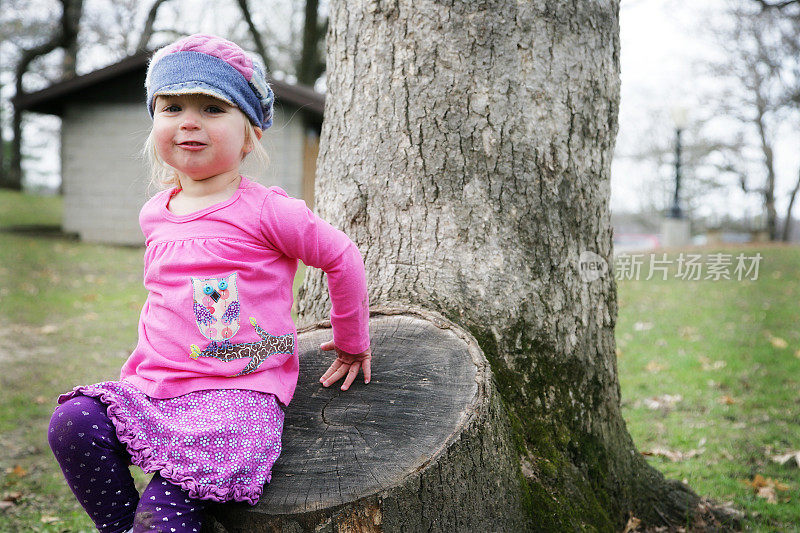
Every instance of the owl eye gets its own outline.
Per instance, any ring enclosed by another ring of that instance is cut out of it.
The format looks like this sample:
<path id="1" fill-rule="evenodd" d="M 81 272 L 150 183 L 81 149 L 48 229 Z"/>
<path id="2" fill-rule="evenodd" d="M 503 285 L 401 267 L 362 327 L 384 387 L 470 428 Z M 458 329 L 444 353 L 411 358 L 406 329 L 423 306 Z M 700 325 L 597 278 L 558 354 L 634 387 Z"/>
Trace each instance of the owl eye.
<path id="1" fill-rule="evenodd" d="M 225 280 L 221 280 L 218 285 L 218 286 L 220 290 L 224 290 L 227 289 L 228 285 L 227 281 Z"/>
<path id="2" fill-rule="evenodd" d="M 213 289 L 210 285 L 206 285 L 203 290 L 203 291 L 206 295 L 210 295 L 213 293 Z"/>

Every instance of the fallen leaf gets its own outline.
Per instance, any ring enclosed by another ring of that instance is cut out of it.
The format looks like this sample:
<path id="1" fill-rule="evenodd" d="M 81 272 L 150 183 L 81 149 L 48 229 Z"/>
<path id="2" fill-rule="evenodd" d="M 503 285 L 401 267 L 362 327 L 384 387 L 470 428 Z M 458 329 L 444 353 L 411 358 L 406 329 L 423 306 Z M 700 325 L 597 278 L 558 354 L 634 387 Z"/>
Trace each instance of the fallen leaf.
<path id="1" fill-rule="evenodd" d="M 787 485 L 771 478 L 766 478 L 760 474 L 757 474 L 752 480 L 743 482 L 753 488 L 757 496 L 767 500 L 767 503 L 774 504 L 778 503 L 777 496 L 777 491 L 787 491 L 790 487 Z"/>
<path id="2" fill-rule="evenodd" d="M 787 466 L 796 468 L 800 467 L 800 450 L 778 455 L 771 455 L 770 457 L 773 461 L 778 463 L 783 466 Z"/>
<path id="3" fill-rule="evenodd" d="M 653 324 L 648 322 L 636 322 L 633 327 L 634 331 L 645 331 L 649 330 L 653 328 Z"/>
<path id="4" fill-rule="evenodd" d="M 58 522 L 60 520 L 58 517 L 46 516 L 42 516 L 41 518 L 41 522 L 47 524 Z"/>
<path id="5" fill-rule="evenodd" d="M 0 501 L 0 510 L 3 510 L 8 509 L 14 506 L 15 505 L 13 502 L 5 501 Z"/>
<path id="6" fill-rule="evenodd" d="M 28 472 L 23 468 L 19 465 L 17 464 L 12 468 L 6 469 L 6 473 L 13 475 L 20 478 L 27 476 Z"/>
<path id="7" fill-rule="evenodd" d="M 766 499 L 768 503 L 773 504 L 777 504 L 777 496 L 774 487 L 768 486 L 764 487 L 760 487 L 757 492 L 758 497 Z"/>
<path id="8" fill-rule="evenodd" d="M 682 395 L 673 395 L 666 394 L 655 397 L 643 399 L 645 406 L 652 410 L 667 409 L 674 407 L 676 403 L 682 401 Z"/>
<path id="9" fill-rule="evenodd" d="M 732 405 L 738 402 L 737 401 L 737 400 L 727 395 L 723 395 L 719 400 L 719 402 L 728 405 Z"/>
<path id="10" fill-rule="evenodd" d="M 54 333 L 58 331 L 58 326 L 50 324 L 41 327 L 39 331 L 43 334 L 50 334 Z"/>
<path id="11" fill-rule="evenodd" d="M 771 344 L 776 348 L 780 349 L 784 349 L 788 347 L 788 342 L 782 338 L 773 336 L 770 335 L 769 339 Z"/>
<path id="12" fill-rule="evenodd" d="M 683 339 L 693 342 L 699 340 L 701 338 L 696 327 L 687 326 L 679 329 L 679 336 Z"/>
<path id="13" fill-rule="evenodd" d="M 43 396 L 37 396 L 34 400 L 35 403 L 41 405 L 47 402 L 47 399 Z"/>
<path id="14" fill-rule="evenodd" d="M 22 492 L 21 492 L 15 491 L 17 492 L 11 492 L 4 494 L 2 501 L 16 503 L 22 496 Z"/>
<path id="15" fill-rule="evenodd" d="M 669 450 L 665 448 L 658 447 L 648 451 L 641 451 L 642 455 L 649 456 L 661 456 L 669 459 L 674 462 L 682 461 L 699 455 L 704 451 L 695 449 L 684 452 Z"/>
<path id="16" fill-rule="evenodd" d="M 717 370 L 725 367 L 727 363 L 722 360 L 712 361 L 708 358 L 704 356 L 699 356 L 698 360 L 701 364 L 703 371 Z"/>
<path id="17" fill-rule="evenodd" d="M 667 366 L 662 364 L 655 360 L 652 360 L 647 364 L 646 369 L 648 372 L 655 373 L 659 372 L 667 368 Z"/>
<path id="18" fill-rule="evenodd" d="M 797 350 L 796 350 L 794 355 L 795 355 L 796 358 L 800 359 L 800 349 L 799 349 Z"/>

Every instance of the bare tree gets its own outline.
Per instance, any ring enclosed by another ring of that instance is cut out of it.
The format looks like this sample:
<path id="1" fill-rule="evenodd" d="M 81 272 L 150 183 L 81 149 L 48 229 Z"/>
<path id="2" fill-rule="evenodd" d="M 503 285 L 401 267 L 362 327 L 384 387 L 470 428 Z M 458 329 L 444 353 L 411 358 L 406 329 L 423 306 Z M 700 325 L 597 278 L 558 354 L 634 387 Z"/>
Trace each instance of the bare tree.
<path id="1" fill-rule="evenodd" d="M 64 71 L 63 75 L 67 77 L 75 75 L 78 29 L 83 7 L 83 0 L 61 0 L 62 8 L 61 22 L 48 41 L 37 46 L 24 50 L 21 55 L 15 69 L 16 87 L 16 95 L 24 94 L 23 78 L 34 60 L 53 51 L 58 48 L 63 48 L 65 52 L 65 58 L 63 64 Z M 2 186 L 6 188 L 20 190 L 22 186 L 21 153 L 22 121 L 21 111 L 15 107 L 13 117 L 13 138 L 11 148 L 11 160 L 6 179 Z"/>
<path id="2" fill-rule="evenodd" d="M 729 50 L 725 60 L 711 65 L 709 70 L 726 88 L 716 94 L 717 109 L 732 125 L 732 137 L 719 140 L 719 151 L 724 161 L 719 170 L 735 175 L 743 192 L 760 196 L 764 211 L 765 229 L 771 240 L 778 240 L 781 236 L 777 225 L 776 194 L 777 172 L 775 164 L 775 150 L 776 132 L 787 109 L 786 90 L 781 74 L 782 51 L 776 22 L 780 15 L 773 11 L 759 11 L 746 4 L 734 3 L 723 21 L 730 26 L 718 29 L 718 43 Z M 748 154 L 749 145 L 758 149 L 758 162 L 754 165 Z"/>
<path id="3" fill-rule="evenodd" d="M 781 34 L 781 42 L 783 51 L 782 58 L 782 66 L 785 73 L 783 79 L 786 83 L 785 100 L 794 112 L 792 116 L 795 124 L 800 123 L 800 9 L 795 9 L 793 13 L 786 13 L 779 21 L 779 27 Z M 796 197 L 800 188 L 800 170 L 799 168 L 796 182 L 789 195 L 789 200 L 784 219 L 784 224 L 782 234 L 782 240 L 788 242 L 791 236 L 792 212 Z"/>

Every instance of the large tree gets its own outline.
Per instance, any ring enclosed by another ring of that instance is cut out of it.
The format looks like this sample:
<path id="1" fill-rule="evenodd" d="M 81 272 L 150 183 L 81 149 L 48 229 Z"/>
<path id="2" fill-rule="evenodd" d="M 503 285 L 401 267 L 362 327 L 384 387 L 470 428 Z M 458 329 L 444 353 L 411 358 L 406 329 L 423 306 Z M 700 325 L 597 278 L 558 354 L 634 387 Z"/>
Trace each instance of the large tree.
<path id="1" fill-rule="evenodd" d="M 372 306 L 412 305 L 439 312 L 472 334 L 489 362 L 511 424 L 528 517 L 542 530 L 563 531 L 590 527 L 609 532 L 623 527 L 631 514 L 651 525 L 683 525 L 704 505 L 682 482 L 665 480 L 637 451 L 621 417 L 614 334 L 617 312 L 616 283 L 609 273 L 594 280 L 581 274 L 578 257 L 587 250 L 611 264 L 612 240 L 609 212 L 609 168 L 617 127 L 619 84 L 618 1 L 508 2 L 423 2 L 335 2 L 330 6 L 327 77 L 328 90 L 315 193 L 320 214 L 353 238 L 364 254 Z M 330 309 L 323 275 L 313 270 L 300 291 L 299 305 L 301 321 L 324 319 Z"/>

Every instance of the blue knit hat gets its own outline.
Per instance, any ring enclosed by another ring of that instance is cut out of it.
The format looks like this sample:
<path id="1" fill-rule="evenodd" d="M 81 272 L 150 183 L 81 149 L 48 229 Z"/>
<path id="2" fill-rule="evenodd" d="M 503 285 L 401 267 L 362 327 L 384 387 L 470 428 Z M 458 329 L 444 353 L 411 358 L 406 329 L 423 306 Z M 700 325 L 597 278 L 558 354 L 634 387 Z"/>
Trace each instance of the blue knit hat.
<path id="1" fill-rule="evenodd" d="M 147 106 L 150 117 L 154 115 L 153 105 L 156 95 L 207 94 L 239 108 L 254 125 L 264 130 L 272 126 L 274 95 L 266 80 L 264 64 L 256 55 L 246 52 L 233 42 L 212 35 L 196 34 L 181 39 L 155 52 L 149 63 L 145 84 L 147 95 Z"/>

